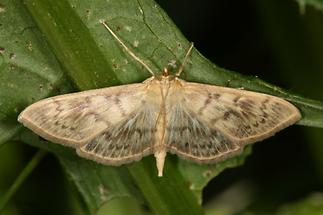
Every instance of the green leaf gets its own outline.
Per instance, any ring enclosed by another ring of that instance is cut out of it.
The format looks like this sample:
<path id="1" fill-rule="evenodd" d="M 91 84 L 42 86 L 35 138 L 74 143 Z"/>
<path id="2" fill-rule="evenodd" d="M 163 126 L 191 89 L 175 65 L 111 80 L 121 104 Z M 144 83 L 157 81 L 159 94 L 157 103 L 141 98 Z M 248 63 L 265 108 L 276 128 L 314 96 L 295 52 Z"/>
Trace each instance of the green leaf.
<path id="1" fill-rule="evenodd" d="M 321 0 L 295 0 L 298 2 L 301 12 L 304 13 L 305 11 L 306 4 L 307 5 L 309 5 L 321 11 L 323 11 L 323 1 Z"/>
<path id="2" fill-rule="evenodd" d="M 30 145 L 49 151 L 55 154 L 67 172 L 71 181 L 75 184 L 88 205 L 90 214 L 96 211 L 106 202 L 116 197 L 130 196 L 134 196 L 142 201 L 141 195 L 135 186 L 136 186 L 132 181 L 130 176 L 125 166 L 118 168 L 108 166 L 104 166 L 78 157 L 72 149 L 56 144 L 50 144 L 49 142 L 42 140 L 36 135 L 28 130 L 22 133 L 20 138 Z"/>
<path id="3" fill-rule="evenodd" d="M 307 197 L 296 202 L 288 204 L 281 206 L 275 214 L 278 215 L 305 215 L 303 214 L 310 215 L 314 215 L 323 214 L 323 194 L 321 193 L 313 193 Z"/>
<path id="4" fill-rule="evenodd" d="M 18 131 L 21 126 L 17 123 L 16 118 L 19 112 L 27 105 L 50 95 L 66 91 L 65 89 L 68 88 L 64 74 L 45 40 L 21 3 L 13 1 L 2 1 L 0 8 L 0 27 L 0 112 L 0 145 L 10 139 Z"/>
<path id="5" fill-rule="evenodd" d="M 273 211 L 269 212 L 261 211 L 261 214 L 267 215 L 273 215 L 271 214 L 278 215 L 318 215 L 323 214 L 323 194 L 321 193 L 313 193 L 308 196 L 304 198 L 297 201 L 282 205 L 274 212 Z M 260 211 L 255 211 L 249 210 L 240 214 L 244 215 L 258 215 Z M 224 213 L 222 214 L 226 214 L 228 213 Z"/>
<path id="6" fill-rule="evenodd" d="M 57 1 L 43 0 L 25 0 L 28 13 L 21 1 L 5 1 L 2 6 L 6 10 L 0 13 L 0 23 L 4 26 L 0 30 L 0 47 L 5 49 L 1 56 L 0 85 L 0 111 L 3 115 L 1 123 L 11 120 L 15 120 L 19 111 L 28 104 L 50 95 L 73 90 L 68 81 L 71 80 L 81 90 L 142 81 L 150 75 L 122 49 L 100 23 L 101 18 L 106 20 L 127 45 L 158 73 L 166 65 L 174 61 L 180 62 L 190 44 L 158 5 L 153 0 L 98 1 L 94 2 L 75 0 L 61 0 Z M 106 201 L 119 196 L 133 196 L 148 203 L 156 214 L 203 214 L 198 202 L 201 191 L 210 179 L 226 168 L 240 165 L 249 152 L 250 147 L 240 156 L 215 165 L 197 165 L 169 156 L 166 162 L 165 177 L 157 178 L 155 165 L 152 156 L 146 158 L 139 162 L 120 167 L 103 166 L 77 157 L 72 149 L 42 141 L 30 132 L 22 133 L 21 139 L 37 147 L 44 148 L 56 154 L 70 177 L 84 198 L 91 213 L 95 211 Z M 305 125 L 323 127 L 323 103 L 295 95 L 253 77 L 247 77 L 217 67 L 194 50 L 182 78 L 191 81 L 234 87 L 241 87 L 282 97 L 293 102 L 301 110 L 303 117 L 299 123 Z M 18 130 L 13 122 L 14 128 L 8 127 L 6 132 L 12 136 Z M 65 77 L 65 70 L 70 79 Z M 40 33 L 39 28 L 45 37 Z"/>
<path id="7" fill-rule="evenodd" d="M 211 179 L 215 177 L 219 174 L 225 169 L 239 166 L 243 164 L 246 158 L 251 152 L 251 147 L 247 146 L 244 150 L 244 152 L 240 155 L 235 157 L 219 163 L 216 165 L 201 165 L 189 162 L 185 162 L 185 161 L 178 162 L 177 166 L 181 173 L 189 184 L 190 184 L 190 189 L 195 192 L 197 198 L 201 198 L 201 194 L 203 190 L 203 189 Z M 199 200 L 202 201 L 202 199 Z"/>

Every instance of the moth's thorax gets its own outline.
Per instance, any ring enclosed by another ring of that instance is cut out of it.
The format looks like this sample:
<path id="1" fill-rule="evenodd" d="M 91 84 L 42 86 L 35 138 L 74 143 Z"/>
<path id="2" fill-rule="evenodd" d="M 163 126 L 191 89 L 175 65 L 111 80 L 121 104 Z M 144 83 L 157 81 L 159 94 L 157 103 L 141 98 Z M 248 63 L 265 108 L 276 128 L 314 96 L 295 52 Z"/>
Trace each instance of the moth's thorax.
<path id="1" fill-rule="evenodd" d="M 176 85 L 181 86 L 184 81 L 180 80 L 177 75 L 174 75 L 170 74 L 167 68 L 164 68 L 161 75 L 156 75 L 150 78 L 148 82 L 150 82 L 150 84 L 154 85 L 154 84 L 159 86 L 160 87 L 165 88 L 169 88 Z"/>

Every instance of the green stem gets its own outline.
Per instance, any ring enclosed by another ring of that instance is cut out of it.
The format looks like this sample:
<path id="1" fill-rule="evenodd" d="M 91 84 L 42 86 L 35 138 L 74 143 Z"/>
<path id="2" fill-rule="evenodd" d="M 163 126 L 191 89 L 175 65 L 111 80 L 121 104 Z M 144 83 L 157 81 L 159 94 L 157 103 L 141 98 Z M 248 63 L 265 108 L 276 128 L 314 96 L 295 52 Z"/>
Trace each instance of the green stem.
<path id="1" fill-rule="evenodd" d="M 33 171 L 42 159 L 46 153 L 46 152 L 42 150 L 38 150 L 38 151 L 25 167 L 17 178 L 6 193 L 5 194 L 0 200 L 0 213 L 3 211 L 9 201 L 19 188 L 26 179 Z"/>

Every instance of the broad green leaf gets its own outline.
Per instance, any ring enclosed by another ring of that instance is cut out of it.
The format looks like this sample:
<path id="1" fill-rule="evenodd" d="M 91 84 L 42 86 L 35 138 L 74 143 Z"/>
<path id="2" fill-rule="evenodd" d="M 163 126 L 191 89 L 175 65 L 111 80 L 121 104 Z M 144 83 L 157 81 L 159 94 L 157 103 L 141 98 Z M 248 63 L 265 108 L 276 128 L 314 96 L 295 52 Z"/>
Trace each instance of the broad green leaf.
<path id="1" fill-rule="evenodd" d="M 178 169 L 179 169 L 181 173 L 190 185 L 190 189 L 195 192 L 197 197 L 200 198 L 202 193 L 203 189 L 211 179 L 215 177 L 219 174 L 225 169 L 235 167 L 243 164 L 246 158 L 251 152 L 251 147 L 246 147 L 244 151 L 241 155 L 235 157 L 219 163 L 220 164 L 214 165 L 201 165 L 183 161 L 182 162 L 178 162 Z"/>
<path id="2" fill-rule="evenodd" d="M 65 92 L 71 90 L 67 83 L 71 80 L 81 90 L 142 81 L 150 75 L 123 50 L 99 22 L 103 18 L 138 56 L 143 59 L 158 73 L 162 68 L 175 60 L 180 63 L 188 47 L 189 43 L 159 6 L 153 0 L 97 1 L 93 2 L 76 0 L 42 1 L 25 0 L 28 13 L 21 1 L 7 1 L 2 4 L 4 11 L 0 13 L 0 23 L 3 23 L 4 35 L 1 31 L 0 47 L 4 48 L 0 74 L 10 75 L 11 64 L 18 65 L 19 71 L 23 70 L 22 74 L 10 76 L 10 81 L 0 82 L 0 92 L 4 93 L 0 103 L 7 102 L 0 111 L 6 117 L 0 118 L 2 124 L 8 119 L 15 119 L 19 111 L 28 104 L 52 94 L 60 94 L 53 89 L 60 89 Z M 77 157 L 72 150 L 42 141 L 30 134 L 23 135 L 21 139 L 30 144 L 44 148 L 58 155 L 69 176 L 79 189 L 91 212 L 95 211 L 106 201 L 118 196 L 134 196 L 139 199 L 144 199 L 157 214 L 177 214 L 181 213 L 202 214 L 201 210 L 190 189 L 199 197 L 202 189 L 209 180 L 225 168 L 241 164 L 249 149 L 240 156 L 216 165 L 202 166 L 189 163 L 170 156 L 166 162 L 165 177 L 161 179 L 157 178 L 155 165 L 152 156 L 130 165 L 119 167 L 106 167 Z M 253 77 L 247 77 L 217 67 L 195 50 L 192 55 L 182 78 L 191 81 L 234 87 L 241 87 L 282 97 L 291 101 L 301 110 L 303 117 L 299 123 L 305 125 L 323 127 L 323 103 L 298 96 Z M 16 35 L 18 25 L 21 43 L 15 43 L 12 35 Z M 7 133 L 13 135 L 17 129 L 15 126 L 7 128 Z M 31 40 L 34 53 L 40 53 L 34 56 L 28 52 Z M 61 70 L 60 64 L 70 78 L 66 78 Z M 8 84 L 20 87 L 11 90 Z"/>
<path id="3" fill-rule="evenodd" d="M 17 123 L 16 118 L 19 112 L 27 105 L 50 95 L 66 91 L 65 88 L 68 87 L 64 74 L 45 40 L 39 30 L 35 25 L 28 13 L 20 1 L 2 1 L 0 8 L 0 72 L 0 145 L 12 137 L 18 130 L 21 126 Z"/>

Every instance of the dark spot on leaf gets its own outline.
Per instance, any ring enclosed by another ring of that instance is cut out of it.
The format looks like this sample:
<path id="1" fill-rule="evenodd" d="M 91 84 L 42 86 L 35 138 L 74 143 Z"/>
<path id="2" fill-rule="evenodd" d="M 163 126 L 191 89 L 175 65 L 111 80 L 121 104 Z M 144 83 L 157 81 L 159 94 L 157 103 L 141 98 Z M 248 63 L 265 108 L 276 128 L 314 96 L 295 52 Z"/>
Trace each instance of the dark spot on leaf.
<path id="1" fill-rule="evenodd" d="M 12 60 L 16 58 L 16 54 L 12 53 L 10 53 L 9 58 Z"/>
<path id="2" fill-rule="evenodd" d="M 6 9 L 5 5 L 0 3 L 0 13 L 3 12 L 5 12 L 5 7 Z"/>
<path id="3" fill-rule="evenodd" d="M 203 175 L 206 179 L 207 178 L 211 177 L 212 171 L 210 170 L 208 170 L 204 172 Z"/>

